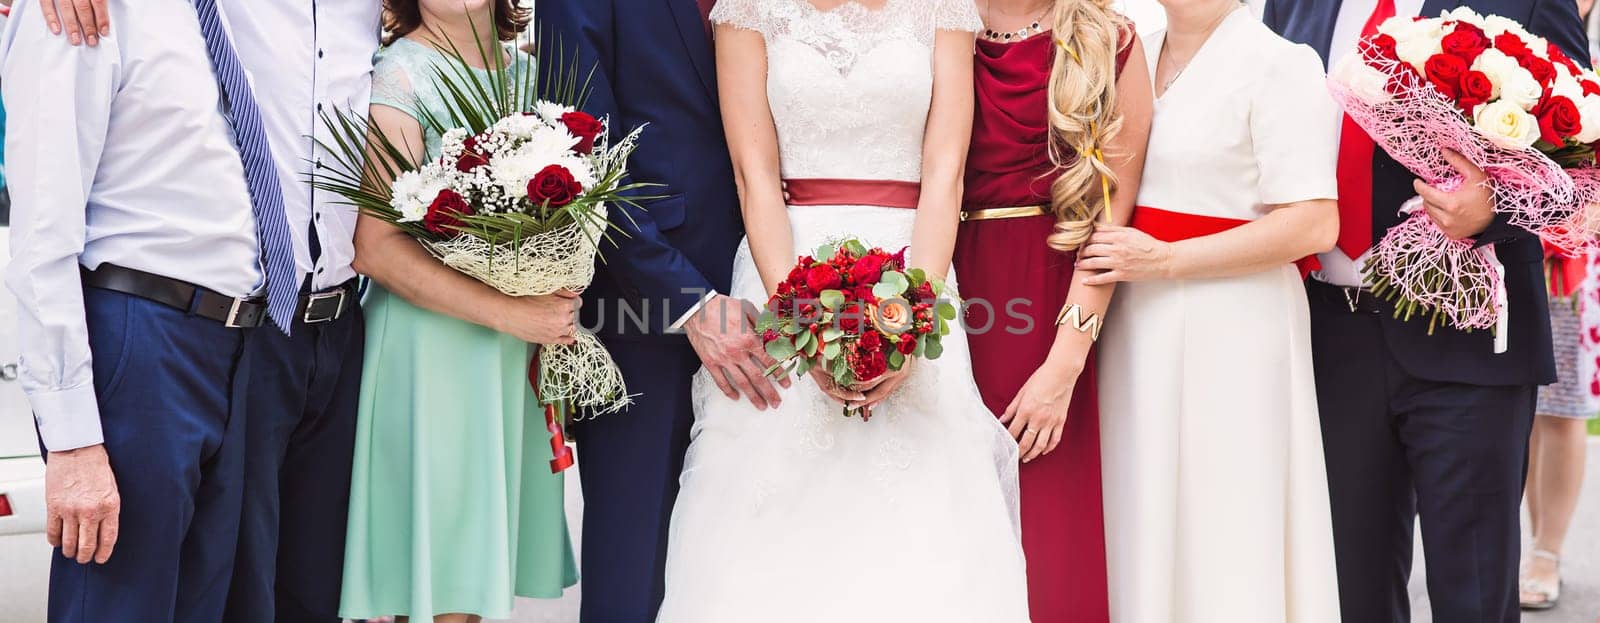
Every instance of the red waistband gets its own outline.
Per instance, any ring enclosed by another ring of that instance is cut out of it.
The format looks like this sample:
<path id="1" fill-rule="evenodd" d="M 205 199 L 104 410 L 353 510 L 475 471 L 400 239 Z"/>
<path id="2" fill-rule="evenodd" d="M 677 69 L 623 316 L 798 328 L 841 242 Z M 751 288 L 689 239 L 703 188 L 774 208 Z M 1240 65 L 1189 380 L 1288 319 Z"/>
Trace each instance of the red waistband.
<path id="1" fill-rule="evenodd" d="M 1173 212 L 1146 206 L 1137 206 L 1134 212 L 1130 226 L 1140 230 L 1159 240 L 1166 242 L 1175 242 L 1220 233 L 1251 222 L 1246 220 Z M 1320 261 L 1314 256 L 1309 256 L 1296 262 L 1303 277 L 1321 268 Z"/>
<path id="2" fill-rule="evenodd" d="M 920 199 L 920 184 L 915 182 L 884 180 L 867 180 L 807 178 L 783 180 L 788 198 L 787 204 L 793 206 L 837 205 L 852 206 L 872 206 L 911 209 L 915 209 Z"/>

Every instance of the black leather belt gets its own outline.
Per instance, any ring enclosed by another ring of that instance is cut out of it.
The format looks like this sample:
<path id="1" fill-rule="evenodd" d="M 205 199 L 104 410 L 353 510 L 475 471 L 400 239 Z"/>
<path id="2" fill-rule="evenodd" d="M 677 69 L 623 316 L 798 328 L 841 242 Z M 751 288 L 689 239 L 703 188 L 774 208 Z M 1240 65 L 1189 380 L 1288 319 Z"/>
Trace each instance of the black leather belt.
<path id="1" fill-rule="evenodd" d="M 352 279 L 341 285 L 321 292 L 301 295 L 295 318 L 307 324 L 315 324 L 329 322 L 339 319 L 349 308 L 357 304 L 356 287 L 356 280 Z"/>
<path id="2" fill-rule="evenodd" d="M 1337 286 L 1313 278 L 1307 280 L 1307 294 L 1311 299 L 1347 309 L 1352 313 L 1377 314 L 1382 313 L 1384 308 L 1382 302 L 1376 294 L 1367 288 Z"/>
<path id="3" fill-rule="evenodd" d="M 114 291 L 152 301 L 222 323 L 229 328 L 254 328 L 262 325 L 267 316 L 266 302 L 263 298 L 249 297 L 231 297 L 179 280 L 141 271 L 108 264 L 104 264 L 92 271 L 85 269 L 82 274 L 83 284 L 90 287 Z"/>

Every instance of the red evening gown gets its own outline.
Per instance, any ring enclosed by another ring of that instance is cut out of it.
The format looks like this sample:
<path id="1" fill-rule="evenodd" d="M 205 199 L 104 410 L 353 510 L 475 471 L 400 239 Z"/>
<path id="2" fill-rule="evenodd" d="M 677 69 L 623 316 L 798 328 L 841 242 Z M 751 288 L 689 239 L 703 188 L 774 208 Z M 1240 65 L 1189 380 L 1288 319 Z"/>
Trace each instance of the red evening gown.
<path id="1" fill-rule="evenodd" d="M 1109 621 L 1101 482 L 1096 368 L 1092 351 L 1077 384 L 1062 439 L 1055 452 L 1021 466 L 1021 516 L 1031 615 L 1035 623 L 1104 623 Z M 977 385 L 989 409 L 1001 415 L 1027 380 L 1044 361 L 1056 336 L 1055 320 L 1068 295 L 1076 254 L 1055 252 L 1046 245 L 1055 218 L 1043 215 L 1017 218 L 966 221 L 959 230 L 954 261 L 964 299 L 988 301 L 969 307 L 970 345 Z M 1047 32 L 1009 45 L 979 39 L 976 54 L 976 110 L 965 182 L 965 210 L 1048 205 L 1054 168 L 1047 153 L 1047 86 L 1054 48 L 1052 33 Z M 1125 36 L 1117 65 L 1119 73 L 1131 49 L 1131 36 Z"/>

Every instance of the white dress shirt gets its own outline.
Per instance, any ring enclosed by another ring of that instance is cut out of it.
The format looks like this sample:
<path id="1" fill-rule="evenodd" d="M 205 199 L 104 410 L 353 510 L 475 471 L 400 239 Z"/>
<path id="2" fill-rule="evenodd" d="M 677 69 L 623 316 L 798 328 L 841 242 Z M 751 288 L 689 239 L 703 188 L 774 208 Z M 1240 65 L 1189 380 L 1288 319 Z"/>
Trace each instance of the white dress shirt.
<path id="1" fill-rule="evenodd" d="M 102 443 L 79 269 L 108 263 L 179 279 L 234 297 L 255 292 L 261 280 L 251 202 L 229 124 L 220 109 L 219 92 L 193 7 L 185 0 L 113 0 L 109 2 L 114 31 L 96 47 L 76 46 L 48 31 L 35 2 L 18 2 L 0 38 L 0 79 L 8 120 L 5 149 L 13 211 L 11 234 L 12 259 L 6 282 L 18 299 L 21 378 L 47 449 L 58 451 Z"/>
<path id="2" fill-rule="evenodd" d="M 1340 7 L 1329 50 L 1328 67 L 1332 68 L 1342 61 L 1346 55 L 1355 52 L 1363 28 L 1377 5 L 1377 0 L 1345 0 Z M 1313 275 L 1322 281 L 1342 286 L 1353 287 L 1364 285 L 1363 270 L 1370 253 L 1365 253 L 1356 260 L 1351 260 L 1341 249 L 1336 249 L 1318 256 L 1323 268 Z M 1425 0 L 1396 0 L 1397 15 L 1413 17 L 1419 15 Z M 1390 206 L 1374 206 L 1375 209 L 1386 209 L 1399 210 L 1400 204 Z M 1340 115 L 1342 129 L 1343 111 Z"/>
<path id="3" fill-rule="evenodd" d="M 373 55 L 379 47 L 381 2 L 377 0 L 219 0 L 218 4 L 261 111 L 282 186 L 286 215 L 292 229 L 297 267 L 302 276 L 313 273 L 313 288 L 320 291 L 340 284 L 356 276 L 352 267 L 357 211 L 332 193 L 316 191 L 307 183 L 316 165 L 329 157 L 319 144 L 334 144 L 321 115 L 350 110 L 365 116 L 369 104 Z M 309 244 L 309 226 L 315 225 L 321 250 L 320 260 L 313 265 Z"/>

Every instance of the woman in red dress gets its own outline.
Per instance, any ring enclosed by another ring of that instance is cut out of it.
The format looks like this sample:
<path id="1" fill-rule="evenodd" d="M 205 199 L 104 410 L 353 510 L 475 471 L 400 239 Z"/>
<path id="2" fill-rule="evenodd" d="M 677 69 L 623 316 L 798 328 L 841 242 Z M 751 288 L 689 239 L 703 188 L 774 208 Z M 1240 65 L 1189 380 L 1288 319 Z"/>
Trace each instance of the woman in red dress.
<path id="1" fill-rule="evenodd" d="M 1085 285 L 1073 277 L 1077 249 L 1097 227 L 1127 224 L 1141 173 L 1153 99 L 1142 47 L 1127 20 L 1110 10 L 1110 0 L 991 0 L 976 52 L 976 111 L 966 177 L 963 221 L 958 237 L 954 264 L 968 308 L 969 338 L 977 383 L 988 407 L 1006 423 L 1022 449 L 1021 508 L 1032 620 L 1041 623 L 1106 623 L 1108 615 L 1096 383 L 1092 346 L 1113 292 L 1111 287 Z"/>

